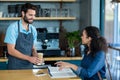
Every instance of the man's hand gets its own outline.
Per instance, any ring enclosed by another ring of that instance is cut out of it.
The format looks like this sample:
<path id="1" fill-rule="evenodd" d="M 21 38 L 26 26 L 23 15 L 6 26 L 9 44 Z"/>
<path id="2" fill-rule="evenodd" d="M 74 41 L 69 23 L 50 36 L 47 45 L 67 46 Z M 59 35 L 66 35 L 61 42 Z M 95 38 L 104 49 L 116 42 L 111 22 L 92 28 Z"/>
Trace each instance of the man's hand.
<path id="1" fill-rule="evenodd" d="M 30 57 L 29 56 L 28 61 L 34 64 L 38 64 L 43 62 L 43 59 L 41 59 L 37 57 Z"/>

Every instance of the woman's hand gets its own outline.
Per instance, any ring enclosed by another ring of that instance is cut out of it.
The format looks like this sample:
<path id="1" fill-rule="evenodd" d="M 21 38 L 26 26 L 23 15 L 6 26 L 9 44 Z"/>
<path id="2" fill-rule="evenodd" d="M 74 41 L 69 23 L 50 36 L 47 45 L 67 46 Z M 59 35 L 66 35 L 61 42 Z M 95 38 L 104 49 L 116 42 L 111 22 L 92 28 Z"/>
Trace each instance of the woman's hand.
<path id="1" fill-rule="evenodd" d="M 73 70 L 77 70 L 78 66 L 75 65 L 70 63 L 66 62 L 59 61 L 59 62 L 54 63 L 61 68 L 58 69 L 61 70 L 64 68 L 72 68 Z"/>

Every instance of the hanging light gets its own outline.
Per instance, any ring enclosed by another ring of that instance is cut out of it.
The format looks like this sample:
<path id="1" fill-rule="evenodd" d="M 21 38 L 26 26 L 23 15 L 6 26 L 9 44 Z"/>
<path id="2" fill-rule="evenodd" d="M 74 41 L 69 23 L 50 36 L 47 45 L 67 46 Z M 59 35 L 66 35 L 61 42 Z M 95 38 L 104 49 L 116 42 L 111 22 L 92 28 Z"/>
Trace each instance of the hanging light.
<path id="1" fill-rule="evenodd" d="M 114 9 L 118 2 L 119 4 L 120 0 L 112 0 L 111 3 L 112 4 L 111 7 L 113 9 L 114 11 Z"/>
<path id="2" fill-rule="evenodd" d="M 113 0 L 110 2 L 119 3 L 120 3 L 120 0 Z"/>

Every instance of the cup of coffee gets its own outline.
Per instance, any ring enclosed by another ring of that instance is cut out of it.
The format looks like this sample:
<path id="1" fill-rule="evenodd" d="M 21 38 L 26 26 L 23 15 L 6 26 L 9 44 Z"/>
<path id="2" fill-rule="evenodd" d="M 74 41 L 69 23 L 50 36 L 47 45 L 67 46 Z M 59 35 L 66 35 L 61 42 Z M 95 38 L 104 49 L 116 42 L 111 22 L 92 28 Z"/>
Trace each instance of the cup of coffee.
<path id="1" fill-rule="evenodd" d="M 38 53 L 38 58 L 43 59 L 43 53 Z M 43 63 L 39 63 L 36 65 L 43 65 L 45 63 L 41 62 Z"/>
<path id="2" fill-rule="evenodd" d="M 43 53 L 38 53 L 38 56 L 41 60 L 43 57 Z"/>

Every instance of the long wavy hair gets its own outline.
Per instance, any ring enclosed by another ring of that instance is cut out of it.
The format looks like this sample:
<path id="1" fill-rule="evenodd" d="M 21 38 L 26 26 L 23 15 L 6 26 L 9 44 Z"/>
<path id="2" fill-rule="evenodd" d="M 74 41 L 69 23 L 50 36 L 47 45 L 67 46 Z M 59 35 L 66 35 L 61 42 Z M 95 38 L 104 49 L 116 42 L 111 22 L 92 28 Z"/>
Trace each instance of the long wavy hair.
<path id="1" fill-rule="evenodd" d="M 94 26 L 87 26 L 87 27 L 83 29 L 86 31 L 87 37 L 91 37 L 92 39 L 90 45 L 90 50 L 93 56 L 97 53 L 97 52 L 102 50 L 103 51 L 106 53 L 108 50 L 106 39 L 100 35 L 100 32 L 98 28 Z M 86 50 L 88 50 L 87 48 Z"/>

